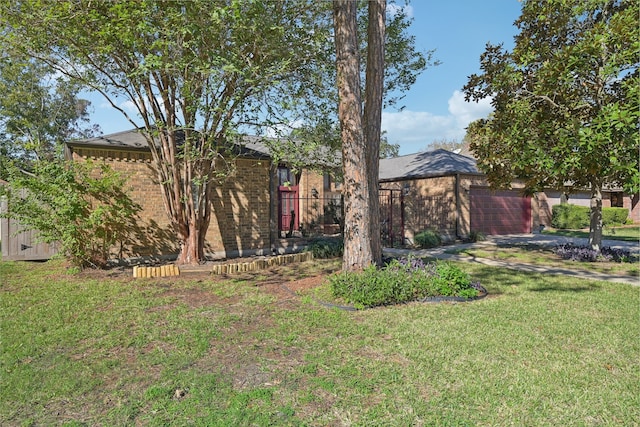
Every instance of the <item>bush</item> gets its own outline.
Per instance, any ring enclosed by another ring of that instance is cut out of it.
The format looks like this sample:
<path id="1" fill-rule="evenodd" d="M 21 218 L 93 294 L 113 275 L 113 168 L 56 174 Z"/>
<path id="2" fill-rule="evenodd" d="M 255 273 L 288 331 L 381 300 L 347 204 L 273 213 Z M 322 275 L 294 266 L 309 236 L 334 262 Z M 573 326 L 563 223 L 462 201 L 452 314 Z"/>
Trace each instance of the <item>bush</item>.
<path id="1" fill-rule="evenodd" d="M 480 231 L 472 230 L 471 231 L 468 240 L 473 243 L 486 240 L 486 234 Z"/>
<path id="2" fill-rule="evenodd" d="M 561 204 L 559 205 L 554 205 L 552 209 L 552 227 L 560 229 L 581 229 L 590 227 L 590 207 L 567 204 Z M 607 226 L 622 225 L 626 223 L 628 218 L 629 212 L 627 208 L 613 207 L 602 207 L 603 225 Z"/>
<path id="3" fill-rule="evenodd" d="M 110 257 L 110 250 L 117 244 L 123 245 L 130 240 L 132 232 L 136 224 L 136 215 L 140 208 L 125 193 L 125 179 L 103 164 L 96 171 L 90 162 L 84 163 L 57 161 L 45 161 L 34 164 L 34 174 L 26 174 L 16 169 L 10 171 L 11 177 L 10 185 L 1 189 L 8 200 L 9 211 L 3 215 L 17 220 L 23 228 L 37 231 L 39 241 L 59 244 L 63 255 L 76 267 L 104 267 Z"/>
<path id="4" fill-rule="evenodd" d="M 587 246 L 581 246 L 570 244 L 559 245 L 553 248 L 553 252 L 557 255 L 566 260 L 582 262 L 631 262 L 631 254 L 628 250 L 604 247 L 599 251 L 594 250 Z"/>
<path id="5" fill-rule="evenodd" d="M 441 236 L 433 229 L 427 229 L 415 235 L 415 241 L 418 246 L 422 248 L 431 248 L 440 246 L 442 242 Z"/>
<path id="6" fill-rule="evenodd" d="M 604 207 L 603 210 L 603 225 L 610 226 L 623 225 L 627 222 L 629 214 L 629 210 L 627 208 L 615 207 Z"/>
<path id="7" fill-rule="evenodd" d="M 327 238 L 323 239 L 320 239 L 310 242 L 305 251 L 313 253 L 314 258 L 330 258 L 341 257 L 343 254 L 344 245 L 342 239 L 332 239 Z"/>
<path id="8" fill-rule="evenodd" d="M 590 208 L 588 207 L 569 204 L 561 204 L 552 206 L 552 219 L 551 224 L 554 228 L 563 229 L 581 229 L 589 227 L 590 222 L 589 217 Z"/>
<path id="9" fill-rule="evenodd" d="M 441 261 L 426 264 L 422 261 L 414 258 L 393 260 L 380 269 L 372 266 L 361 272 L 342 272 L 332 276 L 329 280 L 334 297 L 342 298 L 360 308 L 380 306 L 409 302 L 436 296 L 454 296 L 466 298 L 477 297 L 480 288 L 479 283 L 472 282 L 469 275 L 453 264 Z"/>

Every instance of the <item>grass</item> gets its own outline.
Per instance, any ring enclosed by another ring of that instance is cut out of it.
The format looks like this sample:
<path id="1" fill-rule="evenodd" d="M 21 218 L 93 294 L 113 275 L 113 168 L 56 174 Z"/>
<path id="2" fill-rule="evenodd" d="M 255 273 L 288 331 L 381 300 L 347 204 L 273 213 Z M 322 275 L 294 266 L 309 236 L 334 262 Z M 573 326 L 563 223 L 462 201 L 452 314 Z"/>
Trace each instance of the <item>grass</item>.
<path id="1" fill-rule="evenodd" d="M 620 226 L 618 227 L 604 227 L 603 232 L 603 239 L 616 240 L 635 242 L 640 242 L 640 226 Z M 550 229 L 544 229 L 543 234 L 561 235 L 570 237 L 585 238 L 589 238 L 589 230 L 572 230 Z"/>
<path id="2" fill-rule="evenodd" d="M 300 288 L 299 298 L 281 290 L 282 283 L 339 269 L 339 261 L 323 260 L 268 271 L 257 279 L 250 275 L 222 278 L 205 276 L 135 280 L 125 276 L 84 273 L 69 276 L 60 263 L 33 264 L 0 262 L 0 313 L 2 386 L 0 390 L 0 425 L 254 425 L 258 426 L 393 425 L 501 426 L 506 425 L 607 425 L 636 426 L 640 418 L 640 368 L 636 362 L 640 352 L 638 310 L 640 287 L 517 272 L 466 264 L 462 266 L 489 289 L 490 297 L 468 304 L 409 304 L 356 312 L 328 309 L 316 303 L 312 295 L 327 295 L 326 286 Z"/>

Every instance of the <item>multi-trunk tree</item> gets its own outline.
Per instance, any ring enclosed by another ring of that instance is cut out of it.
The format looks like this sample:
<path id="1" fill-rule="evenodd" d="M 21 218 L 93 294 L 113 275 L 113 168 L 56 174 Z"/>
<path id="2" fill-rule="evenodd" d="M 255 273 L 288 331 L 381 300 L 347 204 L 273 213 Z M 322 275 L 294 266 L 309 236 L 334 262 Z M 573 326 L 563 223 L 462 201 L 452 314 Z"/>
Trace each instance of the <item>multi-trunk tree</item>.
<path id="1" fill-rule="evenodd" d="M 467 132 L 480 167 L 494 186 L 508 186 L 515 179 L 523 180 L 530 192 L 553 187 L 564 191 L 583 188 L 591 190 L 590 246 L 599 251 L 602 238 L 602 191 L 604 186 L 620 186 L 628 193 L 635 194 L 640 190 L 639 151 L 640 88 L 638 23 L 639 3 L 633 0 L 526 0 L 516 25 L 519 30 L 512 53 L 504 50 L 501 46 L 488 45 L 481 59 L 481 73 L 470 77 L 464 89 L 468 99 L 492 98 L 494 113 L 486 120 L 474 123 Z"/>
<path id="2" fill-rule="evenodd" d="M 345 224 L 343 270 L 358 270 L 373 264 L 380 264 L 382 256 L 380 236 L 380 219 L 378 189 L 379 162 L 381 133 L 381 116 L 384 82 L 384 49 L 386 0 L 369 0 L 368 5 L 367 50 L 364 103 L 363 107 L 360 76 L 360 61 L 357 32 L 357 6 L 355 2 L 347 0 L 334 0 L 334 20 L 336 51 L 337 83 L 339 102 L 338 114 L 341 128 L 344 208 Z"/>
<path id="3" fill-rule="evenodd" d="M 196 263 L 204 258 L 204 243 L 211 216 L 210 196 L 217 183 L 228 174 L 236 136 L 241 128 L 260 122 L 284 120 L 278 113 L 284 110 L 282 92 L 288 93 L 294 100 L 315 89 L 302 83 L 313 80 L 307 76 L 318 74 L 314 68 L 319 52 L 329 36 L 323 10 L 313 2 L 291 1 L 266 2 L 246 1 L 197 1 L 85 2 L 52 0 L 4 2 L 0 11 L 3 28 L 3 40 L 28 55 L 46 62 L 64 75 L 103 94 L 108 101 L 134 124 L 138 117 L 144 123 L 141 131 L 147 139 L 168 217 L 182 244 L 178 262 L 183 264 Z M 134 105 L 138 116 L 130 117 L 120 103 L 125 99 Z"/>

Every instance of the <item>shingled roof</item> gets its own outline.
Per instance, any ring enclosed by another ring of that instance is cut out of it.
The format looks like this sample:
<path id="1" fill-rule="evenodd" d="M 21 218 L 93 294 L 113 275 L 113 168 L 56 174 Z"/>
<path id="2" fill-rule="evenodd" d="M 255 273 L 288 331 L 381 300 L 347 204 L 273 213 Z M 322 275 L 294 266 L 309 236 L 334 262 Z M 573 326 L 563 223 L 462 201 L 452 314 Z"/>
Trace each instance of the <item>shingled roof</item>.
<path id="1" fill-rule="evenodd" d="M 149 151 L 149 147 L 141 129 L 131 129 L 133 130 L 124 131 L 82 140 L 75 140 L 67 142 L 67 145 L 72 148 L 76 147 L 109 149 L 131 151 Z M 273 138 L 245 135 L 239 137 L 240 142 L 235 145 L 236 149 L 236 154 L 242 157 L 257 159 L 268 159 L 272 157 L 269 147 L 269 142 L 278 142 Z M 294 152 L 295 150 L 285 153 L 281 161 L 285 162 L 295 162 L 297 164 L 319 165 L 325 167 L 339 167 L 339 161 L 335 160 L 339 153 L 333 153 L 330 149 L 318 150 L 312 153 L 306 153 L 302 154 Z"/>
<path id="2" fill-rule="evenodd" d="M 481 174 L 477 168 L 475 159 L 448 151 L 443 149 L 439 149 L 432 151 L 427 151 L 391 158 L 380 160 L 380 172 L 379 177 L 381 182 L 431 177 L 448 176 L 461 173 L 468 174 Z"/>
<path id="3" fill-rule="evenodd" d="M 74 147 L 96 148 L 122 150 L 150 151 L 145 137 L 142 132 L 142 128 L 129 130 L 82 140 L 75 140 L 67 142 L 67 146 Z M 236 145 L 239 155 L 245 157 L 261 159 L 269 158 L 269 152 L 267 147 L 262 143 L 260 138 L 256 137 L 243 137 L 243 143 Z"/>
<path id="4" fill-rule="evenodd" d="M 380 160 L 380 172 L 379 177 L 381 182 L 431 177 L 455 175 L 460 173 L 469 174 L 481 174 L 477 168 L 475 159 L 442 149 L 427 151 L 391 158 Z M 70 147 L 78 147 L 141 151 L 149 151 L 146 140 L 140 129 L 129 130 L 82 140 L 70 141 L 66 144 Z M 249 136 L 242 136 L 242 144 L 237 144 L 238 154 L 243 157 L 261 159 L 270 158 L 270 151 L 263 137 Z M 305 162 L 312 164 L 322 164 L 326 162 L 326 166 L 338 167 L 339 161 L 334 158 L 322 161 L 320 159 L 327 159 L 327 153 L 316 153 L 308 157 Z"/>

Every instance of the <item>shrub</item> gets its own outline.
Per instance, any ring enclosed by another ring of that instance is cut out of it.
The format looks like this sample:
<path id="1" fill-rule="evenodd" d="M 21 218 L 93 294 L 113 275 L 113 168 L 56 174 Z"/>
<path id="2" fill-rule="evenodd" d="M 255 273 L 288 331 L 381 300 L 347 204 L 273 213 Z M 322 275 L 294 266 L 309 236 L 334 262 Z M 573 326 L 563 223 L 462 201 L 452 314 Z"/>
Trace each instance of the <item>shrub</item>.
<path id="1" fill-rule="evenodd" d="M 475 243 L 475 242 L 484 241 L 486 240 L 486 234 L 480 231 L 472 230 L 471 231 L 469 235 L 469 241 Z"/>
<path id="2" fill-rule="evenodd" d="M 10 185 L 2 190 L 8 201 L 9 211 L 3 215 L 18 220 L 24 229 L 37 230 L 39 241 L 59 244 L 62 253 L 75 267 L 105 267 L 110 255 L 110 251 L 116 243 L 122 245 L 129 241 L 136 222 L 136 214 L 141 208 L 126 195 L 124 190 L 126 180 L 105 165 L 101 165 L 96 172 L 90 162 L 84 164 L 71 162 L 55 161 L 35 162 L 33 174 L 27 174 L 17 170 L 10 171 L 11 177 Z"/>
<path id="3" fill-rule="evenodd" d="M 594 250 L 586 246 L 581 246 L 570 244 L 559 245 L 553 248 L 553 252 L 563 259 L 568 260 L 582 262 L 596 262 L 600 261 L 605 262 L 629 262 L 631 259 L 631 255 L 629 251 L 622 249 L 617 249 L 608 247 L 604 247 L 599 251 Z"/>
<path id="4" fill-rule="evenodd" d="M 305 251 L 312 252 L 315 259 L 316 258 L 330 258 L 341 257 L 343 254 L 344 245 L 342 239 L 332 239 L 326 238 L 324 239 L 320 239 L 310 242 Z"/>
<path id="5" fill-rule="evenodd" d="M 585 206 L 581 206 L 569 204 L 562 204 L 558 205 L 554 205 L 552 209 L 552 226 L 559 229 L 580 229 L 589 227 L 590 223 L 590 208 Z M 616 225 L 624 225 L 627 221 L 629 212 L 627 208 L 613 207 L 602 207 L 603 225 L 609 226 Z"/>
<path id="6" fill-rule="evenodd" d="M 436 247 L 441 245 L 442 241 L 441 237 L 435 230 L 431 229 L 426 230 L 422 231 L 415 235 L 415 241 L 418 246 L 422 248 L 431 248 Z"/>
<path id="7" fill-rule="evenodd" d="M 589 227 L 589 216 L 590 208 L 588 207 L 569 204 L 560 204 L 552 206 L 552 219 L 551 224 L 554 228 L 563 229 L 581 229 Z"/>
<path id="8" fill-rule="evenodd" d="M 604 207 L 603 210 L 603 225 L 609 226 L 618 225 L 622 225 L 626 223 L 628 219 L 629 214 L 629 210 L 627 208 L 615 207 Z"/>
<path id="9" fill-rule="evenodd" d="M 471 281 L 469 275 L 453 264 L 441 261 L 426 264 L 421 260 L 413 258 L 393 260 L 380 269 L 372 266 L 361 272 L 342 272 L 332 276 L 329 281 L 334 296 L 342 298 L 360 308 L 372 307 L 409 302 L 435 296 L 455 296 L 469 298 L 477 296 L 480 288 L 479 283 Z"/>

